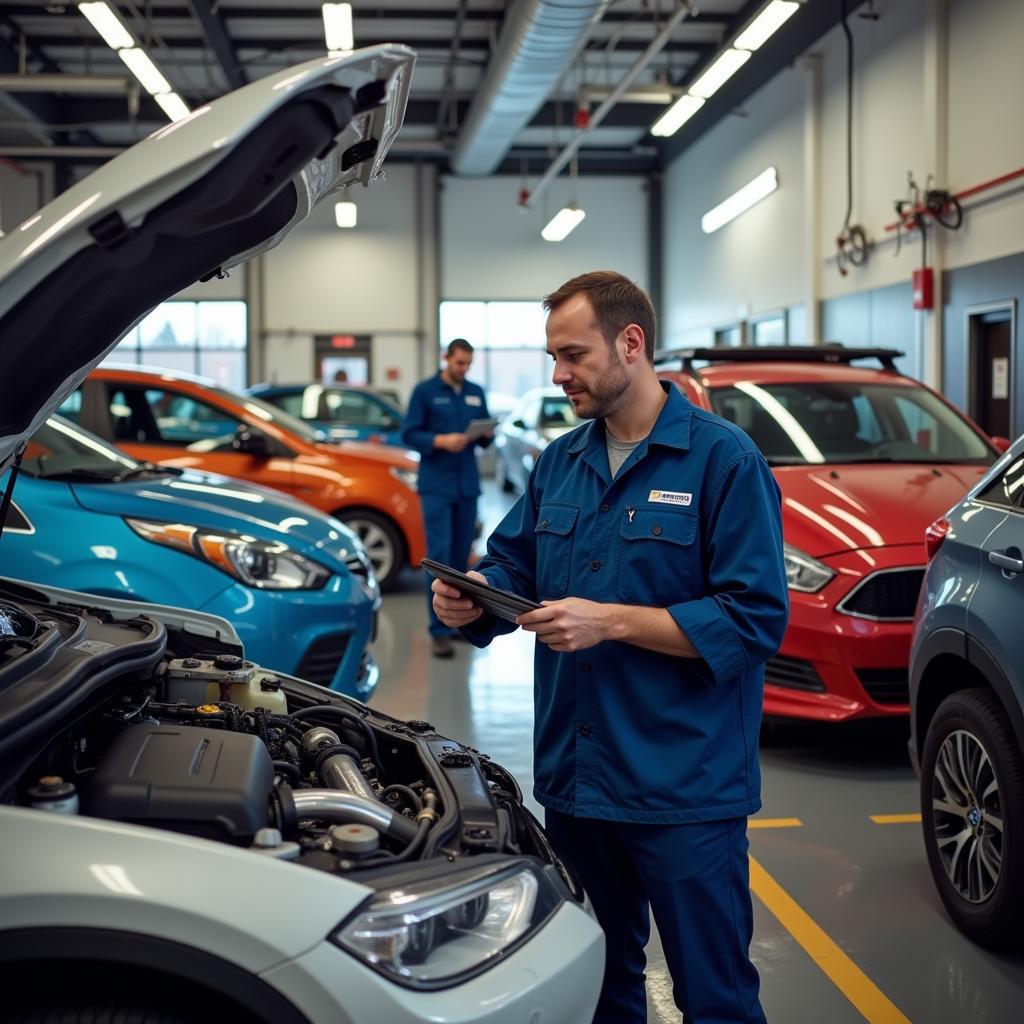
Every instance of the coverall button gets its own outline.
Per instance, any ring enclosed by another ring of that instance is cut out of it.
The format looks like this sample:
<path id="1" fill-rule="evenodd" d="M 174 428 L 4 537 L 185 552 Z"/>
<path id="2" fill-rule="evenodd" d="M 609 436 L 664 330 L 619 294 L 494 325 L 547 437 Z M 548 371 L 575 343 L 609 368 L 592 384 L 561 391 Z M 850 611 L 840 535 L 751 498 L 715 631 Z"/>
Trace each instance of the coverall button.
<path id="1" fill-rule="evenodd" d="M 601 562 L 598 560 L 594 560 L 590 562 L 590 567 L 592 571 L 598 571 L 601 567 Z"/>
<path id="2" fill-rule="evenodd" d="M 549 526 L 549 522 L 546 518 L 539 523 L 540 529 L 545 529 Z"/>
<path id="3" fill-rule="evenodd" d="M 656 523 L 652 528 L 652 533 L 657 536 L 662 534 L 662 527 Z"/>
<path id="4" fill-rule="evenodd" d="M 591 725 L 584 723 L 579 727 L 579 731 L 580 735 L 584 736 L 588 736 L 591 731 Z"/>
<path id="5" fill-rule="evenodd" d="M 580 670 L 584 672 L 589 672 L 591 669 L 591 663 L 587 660 L 585 660 L 580 663 Z"/>
<path id="6" fill-rule="evenodd" d="M 604 503 L 600 505 L 600 510 L 601 512 L 605 512 L 609 511 L 609 504 L 605 503 Z"/>

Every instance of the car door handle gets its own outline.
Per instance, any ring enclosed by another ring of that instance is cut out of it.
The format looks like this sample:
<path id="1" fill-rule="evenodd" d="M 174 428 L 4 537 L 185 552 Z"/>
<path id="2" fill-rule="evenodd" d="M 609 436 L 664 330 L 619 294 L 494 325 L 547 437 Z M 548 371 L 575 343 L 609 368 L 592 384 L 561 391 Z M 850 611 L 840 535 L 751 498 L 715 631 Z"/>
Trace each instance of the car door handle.
<path id="1" fill-rule="evenodd" d="M 994 551 L 990 551 L 988 557 L 990 563 L 1006 571 L 1017 574 L 1024 573 L 1024 560 L 1020 557 L 1014 557 L 1004 552 Z"/>

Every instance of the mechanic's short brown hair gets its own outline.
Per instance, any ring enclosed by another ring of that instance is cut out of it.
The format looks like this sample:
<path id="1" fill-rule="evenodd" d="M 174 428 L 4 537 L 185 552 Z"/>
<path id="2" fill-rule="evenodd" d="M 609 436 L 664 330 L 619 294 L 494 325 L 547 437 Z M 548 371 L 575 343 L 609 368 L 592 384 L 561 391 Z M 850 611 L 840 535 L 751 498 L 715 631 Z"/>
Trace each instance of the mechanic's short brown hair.
<path id="1" fill-rule="evenodd" d="M 456 351 L 461 350 L 471 354 L 475 351 L 473 345 L 467 340 L 463 338 L 455 338 L 449 342 L 445 353 L 449 356 L 454 355 Z"/>
<path id="2" fill-rule="evenodd" d="M 573 296 L 584 294 L 594 311 L 597 324 L 609 346 L 613 345 L 620 332 L 631 323 L 637 324 L 644 331 L 646 359 L 653 364 L 656 333 L 656 314 L 648 294 L 623 275 L 613 271 L 595 271 L 572 278 L 543 299 L 543 307 L 550 312 L 556 310 Z"/>

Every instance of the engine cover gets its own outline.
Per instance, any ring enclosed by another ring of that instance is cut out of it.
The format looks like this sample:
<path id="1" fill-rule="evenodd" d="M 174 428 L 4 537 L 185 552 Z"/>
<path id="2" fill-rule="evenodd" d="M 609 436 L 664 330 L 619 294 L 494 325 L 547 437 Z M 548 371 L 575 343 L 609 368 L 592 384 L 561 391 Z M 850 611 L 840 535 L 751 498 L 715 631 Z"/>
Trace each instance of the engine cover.
<path id="1" fill-rule="evenodd" d="M 126 729 L 114 739 L 93 775 L 83 797 L 83 810 L 92 816 L 154 826 L 221 841 L 247 843 L 268 821 L 268 802 L 273 785 L 274 771 L 271 757 L 262 741 L 253 735 L 186 726 L 136 725 Z"/>

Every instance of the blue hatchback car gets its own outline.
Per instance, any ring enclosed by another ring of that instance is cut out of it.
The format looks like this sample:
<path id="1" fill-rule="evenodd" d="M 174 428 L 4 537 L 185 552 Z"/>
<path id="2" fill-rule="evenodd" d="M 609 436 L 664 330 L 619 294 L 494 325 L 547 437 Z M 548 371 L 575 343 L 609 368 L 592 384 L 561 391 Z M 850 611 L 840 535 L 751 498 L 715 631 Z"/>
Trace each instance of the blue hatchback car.
<path id="1" fill-rule="evenodd" d="M 36 432 L 26 449 L 0 549 L 0 575 L 102 595 L 191 608 L 221 616 L 234 624 L 250 659 L 281 672 L 296 675 L 366 701 L 380 674 L 367 646 L 373 638 L 381 593 L 360 540 L 342 523 L 279 492 L 211 474 L 141 463 L 65 419 L 53 416 Z M 6 487 L 7 475 L 0 479 L 0 494 Z"/>
<path id="2" fill-rule="evenodd" d="M 249 388 L 248 393 L 264 400 L 305 421 L 332 441 L 357 441 L 402 446 L 401 429 L 403 409 L 387 396 L 372 389 L 341 384 L 277 385 L 263 384 Z"/>

